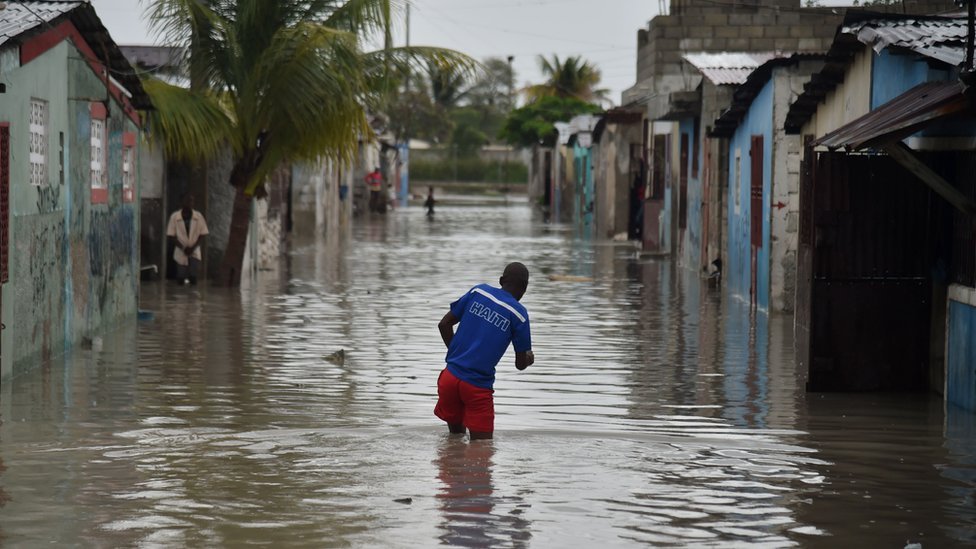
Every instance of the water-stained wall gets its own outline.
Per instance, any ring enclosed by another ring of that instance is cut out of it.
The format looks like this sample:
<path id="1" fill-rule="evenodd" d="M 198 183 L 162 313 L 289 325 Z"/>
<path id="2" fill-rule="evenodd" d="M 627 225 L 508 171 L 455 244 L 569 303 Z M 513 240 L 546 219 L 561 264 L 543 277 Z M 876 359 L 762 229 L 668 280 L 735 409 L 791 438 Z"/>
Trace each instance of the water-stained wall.
<path id="1" fill-rule="evenodd" d="M 0 121 L 9 122 L 11 136 L 10 159 L 10 278 L 3 286 L 2 319 L 7 329 L 2 332 L 2 376 L 8 376 L 32 367 L 41 359 L 61 354 L 83 339 L 123 319 L 136 317 L 138 280 L 138 186 L 130 197 L 123 197 L 123 142 L 135 143 L 135 177 L 138 182 L 138 127 L 109 95 L 105 85 L 70 42 L 62 42 L 26 64 L 4 72 L 1 79 L 8 91 L 0 99 Z M 107 104 L 105 173 L 108 186 L 107 196 L 102 203 L 92 204 L 91 173 L 91 136 L 92 104 Z M 39 99 L 47 103 L 46 146 L 47 175 L 42 185 L 32 185 L 29 176 L 30 101 Z"/>

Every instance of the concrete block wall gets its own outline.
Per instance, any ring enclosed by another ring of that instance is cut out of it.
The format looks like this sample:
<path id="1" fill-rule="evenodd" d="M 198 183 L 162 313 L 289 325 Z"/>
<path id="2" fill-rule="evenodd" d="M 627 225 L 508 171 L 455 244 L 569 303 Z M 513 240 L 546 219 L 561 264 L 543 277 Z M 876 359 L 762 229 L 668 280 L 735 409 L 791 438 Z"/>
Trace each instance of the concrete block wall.
<path id="1" fill-rule="evenodd" d="M 637 42 L 638 53 L 637 82 L 673 72 L 673 64 L 680 64 L 680 54 L 689 51 L 827 51 L 844 16 L 843 8 L 817 9 L 803 8 L 799 0 L 672 0 L 669 14 L 656 17 L 650 21 L 647 28 L 638 31 Z M 871 6 L 872 11 L 917 14 L 937 14 L 958 11 L 952 0 L 904 0 L 889 6 Z"/>
<path id="2" fill-rule="evenodd" d="M 647 29 L 638 33 L 638 53 L 637 82 L 656 79 L 662 75 L 680 73 L 681 54 L 693 51 L 803 51 L 818 52 L 828 50 L 843 14 L 817 10 L 781 11 L 766 9 L 743 12 L 727 6 L 711 6 L 688 8 L 678 13 L 652 19 Z"/>
<path id="3" fill-rule="evenodd" d="M 795 304 L 799 218 L 799 197 L 800 163 L 802 148 L 801 135 L 785 135 L 784 123 L 789 106 L 803 90 L 803 86 L 820 67 L 820 63 L 816 61 L 804 61 L 793 67 L 778 67 L 773 73 L 774 96 L 773 111 L 774 120 L 773 141 L 773 176 L 771 188 L 770 301 L 771 310 L 790 313 L 794 311 Z"/>

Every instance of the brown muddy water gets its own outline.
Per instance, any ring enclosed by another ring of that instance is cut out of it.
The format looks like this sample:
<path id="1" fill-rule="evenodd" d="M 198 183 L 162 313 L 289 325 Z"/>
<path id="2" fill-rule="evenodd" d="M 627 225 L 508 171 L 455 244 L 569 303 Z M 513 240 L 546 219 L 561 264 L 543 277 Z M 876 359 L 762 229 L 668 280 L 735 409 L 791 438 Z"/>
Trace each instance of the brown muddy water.
<path id="1" fill-rule="evenodd" d="M 586 242 L 535 218 L 525 205 L 444 207 L 429 221 L 421 208 L 407 208 L 381 219 L 359 221 L 347 241 L 297 243 L 279 273 L 266 273 L 252 292 L 151 283 L 143 287 L 142 307 L 155 311 L 155 319 L 124 326 L 84 349 L 1 384 L 0 544 L 10 547 L 431 547 L 443 545 L 478 547 L 903 547 L 912 542 L 927 548 L 976 546 L 976 431 L 973 414 L 945 409 L 934 395 L 806 395 L 793 358 L 791 320 L 758 315 L 666 260 L 639 258 L 631 245 Z M 531 315 L 536 365 L 516 372 L 511 353 L 501 363 L 496 388 L 496 439 L 473 443 L 450 436 L 432 413 L 444 349 L 435 325 L 452 301 L 477 282 L 495 283 L 503 266 L 512 259 L 524 261 L 534 274 L 524 301 Z M 549 273 L 593 278 L 592 282 L 548 281 Z M 325 359 L 341 349 L 343 363 Z"/>

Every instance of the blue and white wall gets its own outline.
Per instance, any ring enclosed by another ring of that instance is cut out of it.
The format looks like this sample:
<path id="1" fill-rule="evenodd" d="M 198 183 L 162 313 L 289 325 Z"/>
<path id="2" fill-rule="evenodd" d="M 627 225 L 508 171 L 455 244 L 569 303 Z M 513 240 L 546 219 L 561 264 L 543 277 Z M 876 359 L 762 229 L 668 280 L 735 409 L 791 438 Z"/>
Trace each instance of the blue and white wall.
<path id="1" fill-rule="evenodd" d="M 744 300 L 749 300 L 752 275 L 751 256 L 751 202 L 750 193 L 752 177 L 750 153 L 752 135 L 763 136 L 763 196 L 769 196 L 771 185 L 773 146 L 773 104 L 774 92 L 772 83 L 768 82 L 755 99 L 730 140 L 729 161 L 729 193 L 727 202 L 728 220 L 728 257 L 723 270 L 728 290 L 734 295 Z M 769 201 L 763 200 L 762 246 L 759 250 L 757 264 L 757 308 L 769 310 Z"/>
<path id="2" fill-rule="evenodd" d="M 680 202 L 680 182 L 681 172 L 687 175 L 686 213 L 686 227 L 678 231 L 679 245 L 679 264 L 687 268 L 698 270 L 701 265 L 703 184 L 704 163 L 703 152 L 704 148 L 701 143 L 704 134 L 699 130 L 697 137 L 695 130 L 695 121 L 692 117 L 679 121 L 679 137 L 677 141 L 678 157 L 680 163 L 680 145 L 686 138 L 688 143 L 688 156 L 684 165 L 679 165 L 679 170 L 675 170 L 673 177 L 674 191 L 678 193 Z M 679 212 L 674 212 L 674 216 L 679 216 Z M 696 136 L 698 140 L 698 146 L 696 146 Z M 697 165 L 697 170 L 693 169 Z"/>

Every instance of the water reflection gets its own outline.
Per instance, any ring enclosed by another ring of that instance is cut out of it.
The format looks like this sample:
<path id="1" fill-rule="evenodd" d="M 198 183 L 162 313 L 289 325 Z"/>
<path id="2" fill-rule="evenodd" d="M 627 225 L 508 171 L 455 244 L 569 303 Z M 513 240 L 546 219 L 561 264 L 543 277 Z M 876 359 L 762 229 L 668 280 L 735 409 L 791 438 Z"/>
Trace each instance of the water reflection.
<path id="1" fill-rule="evenodd" d="M 971 414 L 943 412 L 940 400 L 924 396 L 807 395 L 793 359 L 791 319 L 753 313 L 667 259 L 640 257 L 630 244 L 576 241 L 564 227 L 542 224 L 527 207 L 441 207 L 432 221 L 417 207 L 360 222 L 350 237 L 295 241 L 283 267 L 244 292 L 146 284 L 139 307 L 156 311 L 156 319 L 106 334 L 101 342 L 0 385 L 0 487 L 7 495 L 1 532 L 11 546 L 131 546 L 426 547 L 434 545 L 543 547 L 687 546 L 691 547 L 902 546 L 909 539 L 930 547 L 976 545 L 974 429 Z M 452 299 L 475 284 L 496 279 L 500 268 L 512 259 L 524 261 L 534 273 L 524 301 L 532 317 L 537 364 L 518 373 L 509 354 L 501 363 L 496 386 L 496 439 L 487 443 L 448 437 L 431 412 L 445 352 L 435 325 Z M 593 280 L 549 280 L 551 274 L 575 275 Z"/>
<path id="2" fill-rule="evenodd" d="M 438 451 L 437 466 L 441 487 L 437 495 L 442 515 L 440 529 L 444 532 L 439 537 L 441 544 L 466 547 L 493 547 L 497 546 L 526 547 L 531 537 L 530 523 L 522 517 L 525 509 L 523 505 L 514 506 L 507 514 L 500 514 L 496 508 L 499 502 L 492 479 L 493 457 L 496 449 L 492 440 L 468 442 L 457 436 L 446 436 Z"/>

